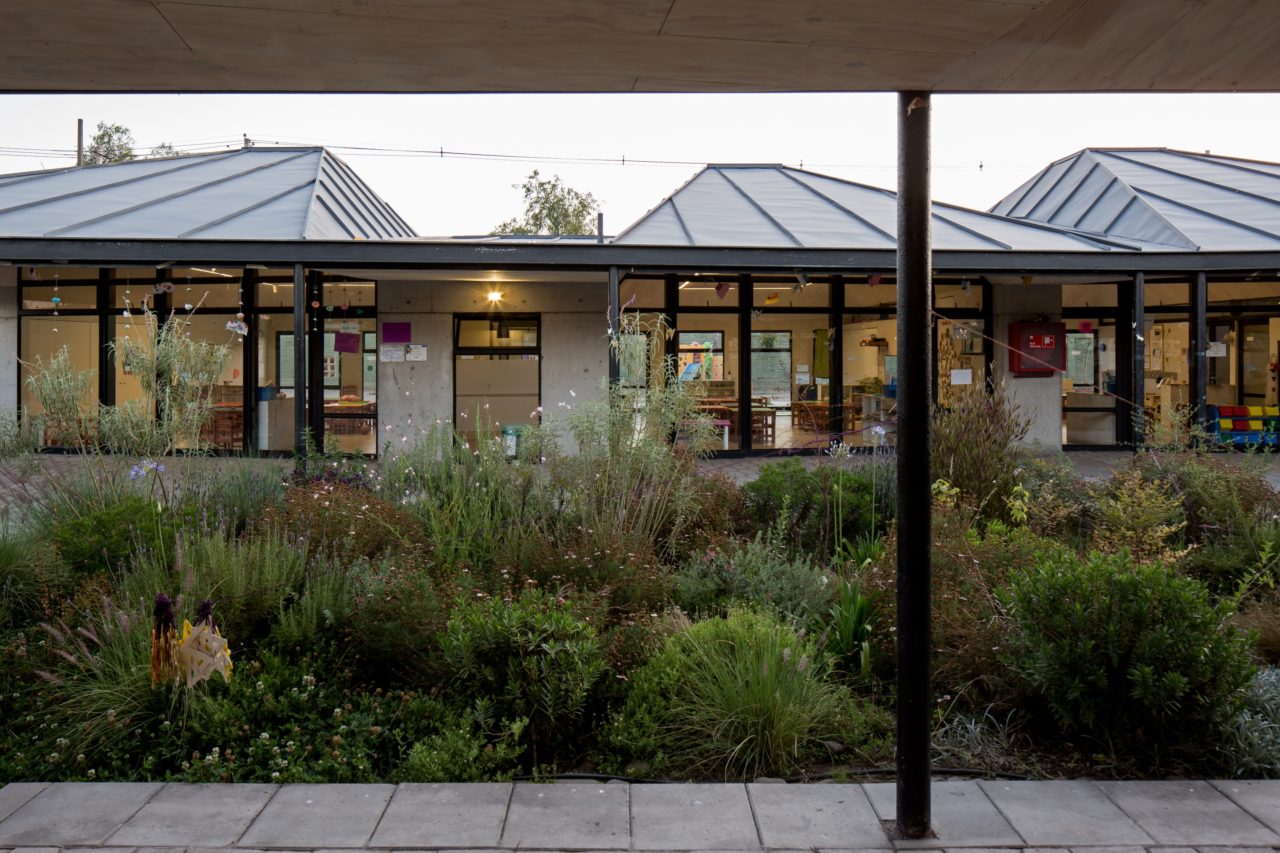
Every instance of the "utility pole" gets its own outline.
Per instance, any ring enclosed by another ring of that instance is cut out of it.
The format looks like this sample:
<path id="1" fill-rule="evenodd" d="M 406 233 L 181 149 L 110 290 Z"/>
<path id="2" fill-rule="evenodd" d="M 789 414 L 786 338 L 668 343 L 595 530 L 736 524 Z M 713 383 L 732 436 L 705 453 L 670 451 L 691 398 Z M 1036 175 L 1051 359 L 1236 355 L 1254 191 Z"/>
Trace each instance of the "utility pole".
<path id="1" fill-rule="evenodd" d="M 77 119 L 77 149 L 76 165 L 80 166 L 84 165 L 84 124 L 83 119 Z"/>

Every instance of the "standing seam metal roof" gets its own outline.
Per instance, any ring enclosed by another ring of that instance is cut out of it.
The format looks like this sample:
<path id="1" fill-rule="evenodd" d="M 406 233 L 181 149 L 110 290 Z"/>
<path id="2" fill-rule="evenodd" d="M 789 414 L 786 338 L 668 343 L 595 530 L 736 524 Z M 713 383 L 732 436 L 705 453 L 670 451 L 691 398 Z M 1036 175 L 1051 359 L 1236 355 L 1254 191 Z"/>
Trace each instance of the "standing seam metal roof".
<path id="1" fill-rule="evenodd" d="M 1085 149 L 1050 165 L 993 207 L 992 212 L 1022 220 L 1078 228 L 1120 239 L 1137 239 L 1160 244 L 1165 250 L 1230 251 L 1280 251 L 1280 164 L 1160 148 L 1128 148 L 1124 149 Z"/>
<path id="2" fill-rule="evenodd" d="M 707 166 L 614 240 L 616 244 L 772 248 L 895 249 L 897 216 L 895 192 L 791 167 L 772 164 L 715 164 Z M 934 247 L 939 250 L 1008 251 L 1081 251 L 1140 250 L 1153 247 L 1145 241 L 1111 237 L 934 202 L 932 223 Z"/>
<path id="3" fill-rule="evenodd" d="M 341 160 L 322 147 L 280 147 L 129 161 L 0 176 L 0 233 L 7 236 L 127 239 L 262 239 L 391 240 L 417 237 L 412 228 Z"/>

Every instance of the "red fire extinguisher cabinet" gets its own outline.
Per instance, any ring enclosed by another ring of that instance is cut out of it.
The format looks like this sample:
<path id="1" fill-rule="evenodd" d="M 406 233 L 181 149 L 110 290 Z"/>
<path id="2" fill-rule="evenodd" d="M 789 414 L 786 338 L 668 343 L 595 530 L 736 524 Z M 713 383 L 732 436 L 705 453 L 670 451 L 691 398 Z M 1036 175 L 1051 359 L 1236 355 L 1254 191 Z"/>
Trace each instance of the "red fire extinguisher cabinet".
<path id="1" fill-rule="evenodd" d="M 1061 322 L 1016 322 L 1010 324 L 1008 329 L 1009 355 L 1009 370 L 1014 376 L 1025 377 L 1049 376 L 1066 370 L 1065 324 Z"/>

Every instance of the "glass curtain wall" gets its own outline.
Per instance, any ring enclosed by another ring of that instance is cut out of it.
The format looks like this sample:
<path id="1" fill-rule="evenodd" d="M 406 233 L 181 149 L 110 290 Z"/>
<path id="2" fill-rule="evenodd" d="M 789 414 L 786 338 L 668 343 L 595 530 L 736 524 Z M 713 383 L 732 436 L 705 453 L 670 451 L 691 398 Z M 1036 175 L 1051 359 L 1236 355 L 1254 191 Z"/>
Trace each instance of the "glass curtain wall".
<path id="1" fill-rule="evenodd" d="M 1113 446 L 1118 440 L 1118 395 L 1121 391 L 1117 367 L 1118 289 L 1116 284 L 1094 284 L 1064 285 L 1062 289 L 1064 323 L 1066 327 L 1067 369 L 1063 384 L 1062 443 L 1069 446 Z"/>
<path id="2" fill-rule="evenodd" d="M 474 446 L 479 439 L 496 437 L 503 430 L 540 423 L 541 376 L 540 315 L 496 313 L 488 315 L 457 314 L 454 318 L 454 374 L 455 404 L 454 421 L 460 438 Z"/>
<path id="3" fill-rule="evenodd" d="M 833 347 L 830 322 L 830 284 L 801 278 L 760 277 L 753 282 L 749 363 L 750 371 L 750 428 L 753 449 L 826 449 L 830 441 L 834 404 L 832 359 Z"/>

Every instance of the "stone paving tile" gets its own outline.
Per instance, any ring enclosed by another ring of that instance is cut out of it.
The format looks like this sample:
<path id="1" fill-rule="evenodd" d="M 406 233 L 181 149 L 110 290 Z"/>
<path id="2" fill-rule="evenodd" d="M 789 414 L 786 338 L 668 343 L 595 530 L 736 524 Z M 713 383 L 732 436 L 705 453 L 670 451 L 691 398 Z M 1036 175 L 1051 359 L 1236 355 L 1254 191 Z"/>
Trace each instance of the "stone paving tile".
<path id="1" fill-rule="evenodd" d="M 1072 853 L 1146 853 L 1146 848 L 1141 846 L 1081 846 L 1070 848 Z"/>
<path id="2" fill-rule="evenodd" d="M 1201 846 L 1196 848 L 1199 853 L 1271 853 L 1276 848 L 1270 847 L 1241 847 L 1219 846 Z"/>
<path id="3" fill-rule="evenodd" d="M 108 847 L 70 847 L 62 848 L 62 853 L 134 853 L 135 847 L 130 847 L 110 846 Z M 152 853 L 149 849 L 148 853 Z"/>
<path id="4" fill-rule="evenodd" d="M 155 845 L 223 847 L 233 845 L 276 792 L 278 786 L 269 784 L 168 784 L 122 827 L 111 836 L 110 843 L 137 847 Z"/>
<path id="5" fill-rule="evenodd" d="M 755 850 L 760 844 L 745 786 L 738 784 L 673 784 L 669 785 L 634 785 L 631 792 L 632 840 L 636 850 Z"/>
<path id="6" fill-rule="evenodd" d="M 362 847 L 371 836 L 394 790 L 394 786 L 381 784 L 290 784 L 282 786 L 240 839 L 238 844 L 253 848 L 319 848 L 325 846 Z"/>
<path id="7" fill-rule="evenodd" d="M 1083 781 L 980 781 L 979 785 L 996 807 L 1028 844 L 1047 846 L 1118 846 L 1151 844 L 1154 840 L 1093 784 Z"/>
<path id="8" fill-rule="evenodd" d="M 504 847 L 528 847 L 550 849 L 607 850 L 627 849 L 630 845 L 628 810 L 628 796 L 631 790 L 628 786 L 581 783 L 573 785 L 544 785 L 518 782 L 514 787 L 500 844 Z"/>
<path id="9" fill-rule="evenodd" d="M 508 783 L 454 784 L 407 784 L 399 785 L 370 842 L 369 847 L 473 847 L 478 848 L 495 847 L 500 843 L 504 818 L 513 787 Z"/>
<path id="10" fill-rule="evenodd" d="M 1156 846 L 1148 848 L 1151 853 L 1198 853 L 1194 847 L 1182 847 Z"/>
<path id="11" fill-rule="evenodd" d="M 888 847 L 888 839 L 861 786 L 844 784 L 820 785 L 748 784 L 747 790 L 763 845 L 768 848 L 806 848 L 844 845 L 855 848 Z"/>
<path id="12" fill-rule="evenodd" d="M 47 783 L 10 783 L 0 788 L 0 821 L 2 821 L 23 805 L 33 798 L 47 787 Z"/>
<path id="13" fill-rule="evenodd" d="M 892 853 L 892 848 L 818 848 L 816 853 Z"/>
<path id="14" fill-rule="evenodd" d="M 1215 788 L 1225 795 L 1255 818 L 1275 832 L 1280 833 L 1280 780 L 1257 780 L 1255 781 L 1224 781 L 1212 782 Z"/>
<path id="15" fill-rule="evenodd" d="M 0 846 L 49 845 L 63 847 L 99 845 L 164 786 L 158 783 L 62 783 L 50 785 L 0 823 Z"/>
<path id="16" fill-rule="evenodd" d="M 59 853 L 60 848 L 56 847 L 19 847 L 14 849 L 9 853 Z"/>
<path id="17" fill-rule="evenodd" d="M 900 849 L 923 848 L 1024 846 L 1024 841 L 993 805 L 976 782 L 949 781 L 932 783 L 932 822 L 937 838 L 910 840 L 894 840 L 894 847 Z M 896 813 L 895 803 L 896 786 L 892 783 L 874 783 L 863 786 L 879 818 L 883 820 L 894 820 Z"/>
<path id="18" fill-rule="evenodd" d="M 1158 844 L 1195 846 L 1202 845 L 1280 845 L 1280 837 L 1257 821 L 1208 783 L 1196 781 L 1150 781 L 1146 782 L 1100 782 L 1095 784 L 1144 829 Z"/>

